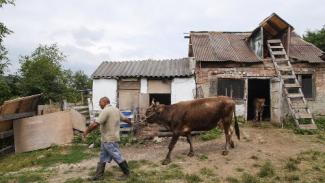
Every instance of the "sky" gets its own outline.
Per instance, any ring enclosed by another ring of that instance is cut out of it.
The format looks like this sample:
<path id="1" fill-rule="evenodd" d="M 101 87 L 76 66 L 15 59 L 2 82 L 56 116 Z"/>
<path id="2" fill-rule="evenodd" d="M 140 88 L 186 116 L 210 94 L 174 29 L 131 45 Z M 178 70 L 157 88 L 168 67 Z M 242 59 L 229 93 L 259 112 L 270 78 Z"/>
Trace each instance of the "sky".
<path id="1" fill-rule="evenodd" d="M 300 35 L 304 34 L 306 30 L 312 30 L 321 29 L 325 24 L 325 0 L 271 0 L 267 1 L 261 0 L 192 0 L 16 0 L 16 6 L 7 5 L 0 9 L 0 21 L 14 32 L 5 38 L 4 44 L 9 52 L 8 56 L 11 64 L 7 73 L 15 73 L 19 68 L 19 57 L 29 55 L 41 44 L 57 44 L 62 52 L 67 56 L 64 67 L 73 71 L 82 70 L 88 75 L 92 74 L 102 61 L 111 61 L 182 58 L 187 56 L 188 42 L 183 36 L 190 31 L 252 31 L 265 18 L 275 12 L 295 28 L 296 32 Z"/>

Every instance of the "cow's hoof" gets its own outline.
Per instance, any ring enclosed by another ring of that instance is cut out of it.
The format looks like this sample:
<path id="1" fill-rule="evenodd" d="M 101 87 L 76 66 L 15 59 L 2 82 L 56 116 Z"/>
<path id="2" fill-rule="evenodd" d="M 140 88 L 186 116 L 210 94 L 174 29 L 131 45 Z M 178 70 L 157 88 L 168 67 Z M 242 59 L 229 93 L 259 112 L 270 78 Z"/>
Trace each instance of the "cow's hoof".
<path id="1" fill-rule="evenodd" d="M 224 150 L 223 152 L 222 150 L 222 155 L 228 155 L 229 151 L 228 150 Z"/>
<path id="2" fill-rule="evenodd" d="M 171 161 L 170 159 L 166 159 L 162 161 L 162 165 L 166 165 L 172 162 Z"/>
<path id="3" fill-rule="evenodd" d="M 233 148 L 235 147 L 234 142 L 232 140 L 230 143 L 230 147 Z"/>
<path id="4" fill-rule="evenodd" d="M 189 157 L 193 157 L 194 156 L 194 152 L 189 152 L 188 155 Z"/>

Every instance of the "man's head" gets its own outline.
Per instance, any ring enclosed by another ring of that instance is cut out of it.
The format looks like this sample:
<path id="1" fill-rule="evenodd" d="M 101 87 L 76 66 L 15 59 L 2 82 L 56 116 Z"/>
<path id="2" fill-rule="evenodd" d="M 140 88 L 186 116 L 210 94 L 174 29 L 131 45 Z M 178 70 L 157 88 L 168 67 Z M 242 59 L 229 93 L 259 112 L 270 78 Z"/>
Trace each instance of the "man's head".
<path id="1" fill-rule="evenodd" d="M 103 109 L 104 109 L 104 107 L 108 104 L 110 104 L 110 101 L 108 97 L 102 97 L 99 102 L 100 108 Z"/>

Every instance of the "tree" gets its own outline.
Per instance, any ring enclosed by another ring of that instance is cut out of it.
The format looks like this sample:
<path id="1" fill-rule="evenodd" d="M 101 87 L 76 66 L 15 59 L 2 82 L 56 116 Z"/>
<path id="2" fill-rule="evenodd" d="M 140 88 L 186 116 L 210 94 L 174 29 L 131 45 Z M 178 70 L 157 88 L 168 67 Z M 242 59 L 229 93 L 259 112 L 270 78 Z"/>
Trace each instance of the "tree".
<path id="1" fill-rule="evenodd" d="M 8 66 L 9 62 L 9 61 L 6 55 L 7 55 L 7 51 L 3 45 L 3 39 L 12 32 L 12 31 L 5 26 L 1 21 L 0 24 L 0 75 L 3 75 L 4 73 L 5 68 Z M 14 4 L 14 0 L 0 0 L 0 8 L 1 8 L 6 4 Z M 1 85 L 0 87 L 2 87 Z"/>
<path id="2" fill-rule="evenodd" d="M 92 87 L 92 81 L 83 71 L 79 70 L 80 71 L 76 71 L 73 76 L 73 87 L 77 90 L 91 89 Z"/>
<path id="3" fill-rule="evenodd" d="M 65 82 L 64 73 L 62 68 L 62 64 L 66 57 L 59 49 L 56 44 L 50 45 L 52 46 L 41 45 L 29 56 L 25 56 L 20 58 L 21 67 L 19 71 L 21 78 L 19 86 L 21 91 L 23 95 L 30 95 L 34 94 L 43 93 L 43 99 L 45 102 L 51 100 L 55 102 L 60 101 L 64 99 L 64 94 L 66 90 L 66 86 Z"/>
<path id="4" fill-rule="evenodd" d="M 303 38 L 304 40 L 309 42 L 313 44 L 319 48 L 323 51 L 325 51 L 325 25 L 321 30 L 311 31 L 307 31 L 305 35 L 303 35 Z"/>

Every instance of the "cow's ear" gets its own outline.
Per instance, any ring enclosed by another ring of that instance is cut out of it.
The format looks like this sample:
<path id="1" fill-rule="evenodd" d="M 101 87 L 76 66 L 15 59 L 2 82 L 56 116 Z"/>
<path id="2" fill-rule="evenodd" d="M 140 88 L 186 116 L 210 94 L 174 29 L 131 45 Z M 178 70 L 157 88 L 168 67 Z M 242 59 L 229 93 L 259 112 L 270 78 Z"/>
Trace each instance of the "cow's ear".
<path id="1" fill-rule="evenodd" d="M 155 103 L 155 99 L 153 99 L 151 103 L 151 106 L 155 106 L 156 104 Z"/>

